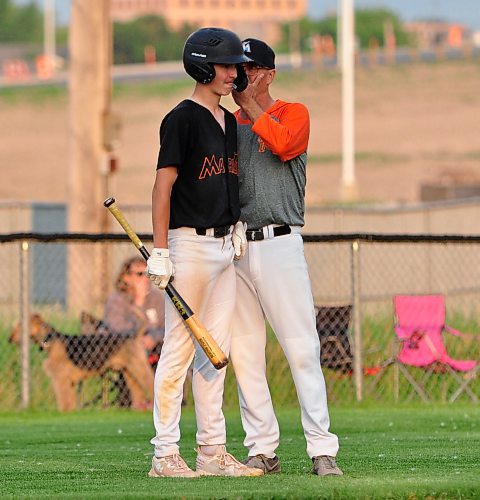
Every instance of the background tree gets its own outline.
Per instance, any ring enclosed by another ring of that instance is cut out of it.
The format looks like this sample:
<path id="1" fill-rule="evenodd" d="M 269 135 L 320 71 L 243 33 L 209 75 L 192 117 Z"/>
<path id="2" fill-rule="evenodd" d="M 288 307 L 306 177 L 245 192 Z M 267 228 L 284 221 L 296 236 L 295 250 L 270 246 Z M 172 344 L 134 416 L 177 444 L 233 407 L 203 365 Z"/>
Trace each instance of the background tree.
<path id="1" fill-rule="evenodd" d="M 410 38 L 397 14 L 387 9 L 359 9 L 355 11 L 355 32 L 361 48 L 368 48 L 370 39 L 376 38 L 380 46 L 384 46 L 384 28 L 386 23 L 391 23 L 395 36 L 397 46 L 408 46 L 412 43 Z M 307 18 L 300 20 L 300 49 L 304 52 L 309 52 L 311 49 L 311 40 L 313 35 L 331 35 L 338 47 L 337 32 L 337 16 L 329 16 L 318 20 L 314 20 Z M 289 48 L 289 23 L 282 25 L 282 37 L 280 42 L 276 47 L 279 52 L 288 52 Z"/>
<path id="2" fill-rule="evenodd" d="M 356 12 L 356 34 L 360 43 L 360 48 L 368 48 L 370 39 L 375 37 L 379 42 L 380 46 L 384 46 L 384 27 L 387 23 L 391 23 L 395 37 L 397 46 L 407 46 L 411 44 L 410 35 L 403 29 L 403 24 L 396 14 L 386 9 L 361 9 Z"/>
<path id="3" fill-rule="evenodd" d="M 0 0 L 0 42 L 30 42 L 41 43 L 43 35 L 43 16 L 41 11 L 34 1 L 22 6 L 15 5 L 12 0 Z"/>
<path id="4" fill-rule="evenodd" d="M 139 63 L 144 62 L 144 51 L 146 46 L 154 46 L 157 60 L 177 60 L 181 59 L 184 42 L 187 36 L 196 29 L 194 27 L 185 23 L 178 31 L 171 31 L 163 17 L 153 16 L 141 17 L 127 23 L 114 23 L 113 30 L 113 40 L 114 64 Z"/>

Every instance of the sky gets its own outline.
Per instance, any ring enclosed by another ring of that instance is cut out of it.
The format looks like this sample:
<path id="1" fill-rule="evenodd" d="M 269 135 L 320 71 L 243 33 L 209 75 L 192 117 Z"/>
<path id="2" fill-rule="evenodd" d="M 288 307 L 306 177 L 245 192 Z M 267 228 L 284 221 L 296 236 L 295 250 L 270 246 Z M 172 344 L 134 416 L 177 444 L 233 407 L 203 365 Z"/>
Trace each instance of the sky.
<path id="1" fill-rule="evenodd" d="M 355 8 L 378 7 L 387 8 L 395 12 L 404 21 L 429 18 L 440 18 L 449 21 L 461 23 L 474 30 L 480 30 L 480 0 L 353 0 Z M 308 0 L 308 13 L 310 17 L 319 18 L 336 12 L 337 6 L 342 0 Z M 70 0 L 55 0 L 58 22 L 66 24 L 68 18 Z M 32 0 L 13 0 L 18 4 L 25 4 Z M 38 5 L 43 6 L 45 0 L 34 0 Z"/>
<path id="2" fill-rule="evenodd" d="M 356 8 L 386 8 L 395 12 L 404 21 L 429 18 L 438 18 L 463 24 L 474 30 L 480 30 L 480 0 L 353 0 Z M 309 15 L 316 18 L 323 17 L 328 14 L 336 11 L 337 4 L 341 0 L 309 0 Z"/>

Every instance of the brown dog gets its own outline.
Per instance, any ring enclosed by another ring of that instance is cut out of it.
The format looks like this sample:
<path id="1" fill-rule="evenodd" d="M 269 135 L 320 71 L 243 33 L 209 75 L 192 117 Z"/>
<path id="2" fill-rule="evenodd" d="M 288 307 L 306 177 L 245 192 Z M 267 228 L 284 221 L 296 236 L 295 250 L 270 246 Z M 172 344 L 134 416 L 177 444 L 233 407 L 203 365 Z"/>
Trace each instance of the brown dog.
<path id="1" fill-rule="evenodd" d="M 107 369 L 122 370 L 132 397 L 132 408 L 137 409 L 144 409 L 150 405 L 153 398 L 153 373 L 148 361 L 141 339 L 144 332 L 144 327 L 126 336 L 111 333 L 87 335 L 66 335 L 57 331 L 37 314 L 33 314 L 30 319 L 30 337 L 36 343 L 48 354 L 43 366 L 45 371 L 50 377 L 52 381 L 56 397 L 58 409 L 62 411 L 70 411 L 76 409 L 76 390 L 78 383 L 84 379 L 102 375 Z M 21 326 L 19 323 L 13 330 L 10 336 L 10 341 L 20 345 Z"/>

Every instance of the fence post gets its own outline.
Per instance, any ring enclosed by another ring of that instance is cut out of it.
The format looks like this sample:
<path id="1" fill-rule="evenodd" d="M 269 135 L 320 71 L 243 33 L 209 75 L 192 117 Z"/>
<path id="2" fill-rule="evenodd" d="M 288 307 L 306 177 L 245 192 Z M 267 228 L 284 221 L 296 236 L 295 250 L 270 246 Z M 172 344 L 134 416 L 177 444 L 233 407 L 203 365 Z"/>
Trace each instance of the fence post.
<path id="1" fill-rule="evenodd" d="M 363 397 L 363 358 L 360 304 L 361 306 L 360 289 L 360 248 L 359 241 L 357 240 L 352 242 L 351 264 L 352 278 L 352 295 L 353 315 L 354 337 L 354 377 L 357 401 L 362 401 Z"/>
<path id="2" fill-rule="evenodd" d="M 30 272 L 30 262 L 29 243 L 26 241 L 22 241 L 20 251 L 20 310 L 21 332 L 21 358 L 20 362 L 21 370 L 21 408 L 27 408 L 30 403 L 30 337 L 29 333 L 30 327 L 29 323 L 30 311 L 30 282 L 29 278 Z"/>

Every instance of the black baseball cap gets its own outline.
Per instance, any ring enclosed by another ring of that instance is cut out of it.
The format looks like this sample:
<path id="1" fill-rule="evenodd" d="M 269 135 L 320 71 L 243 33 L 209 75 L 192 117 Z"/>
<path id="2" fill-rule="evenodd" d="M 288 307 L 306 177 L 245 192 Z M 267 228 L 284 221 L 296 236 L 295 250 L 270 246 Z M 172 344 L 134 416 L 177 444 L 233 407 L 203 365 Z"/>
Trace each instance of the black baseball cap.
<path id="1" fill-rule="evenodd" d="M 248 38 L 242 41 L 243 48 L 245 55 L 258 65 L 270 69 L 275 69 L 275 54 L 271 47 L 264 42 L 260 40 L 252 38 Z"/>

